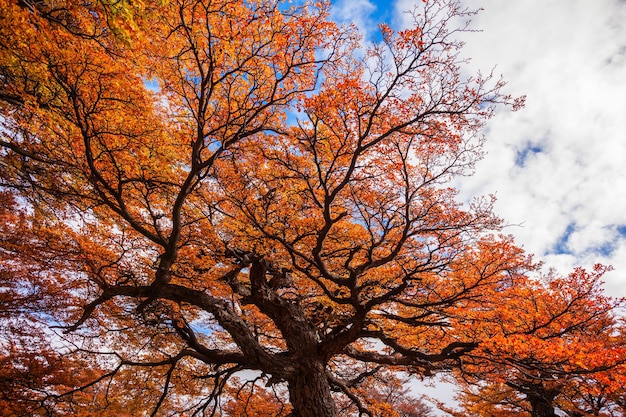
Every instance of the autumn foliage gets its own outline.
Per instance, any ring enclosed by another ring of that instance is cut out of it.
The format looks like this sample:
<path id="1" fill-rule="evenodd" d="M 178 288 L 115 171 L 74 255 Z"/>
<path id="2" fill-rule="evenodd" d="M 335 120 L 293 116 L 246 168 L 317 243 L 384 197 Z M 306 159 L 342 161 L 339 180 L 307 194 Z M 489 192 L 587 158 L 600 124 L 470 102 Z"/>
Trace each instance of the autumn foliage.
<path id="1" fill-rule="evenodd" d="M 398 31 L 381 24 L 381 40 L 365 48 L 354 26 L 338 26 L 329 19 L 329 3 L 285 3 L 274 0 L 172 0 L 156 2 L 49 0 L 0 0 L 0 196 L 2 217 L 0 239 L 1 406 L 5 415 L 173 415 L 330 417 L 340 415 L 428 417 L 430 410 L 408 392 L 405 378 L 424 378 L 443 372 L 459 379 L 466 415 L 554 415 L 554 407 L 585 414 L 596 398 L 611 404 L 597 412 L 624 407 L 624 330 L 614 313 L 619 304 L 601 292 L 602 266 L 591 272 L 577 270 L 567 277 L 540 277 L 537 264 L 501 232 L 502 222 L 492 213 L 492 198 L 485 197 L 461 206 L 450 181 L 470 173 L 482 153 L 481 128 L 497 106 L 519 107 L 523 100 L 502 95 L 503 82 L 489 75 L 464 76 L 456 25 L 472 16 L 455 1 L 427 0 L 414 7 L 410 28 Z"/>

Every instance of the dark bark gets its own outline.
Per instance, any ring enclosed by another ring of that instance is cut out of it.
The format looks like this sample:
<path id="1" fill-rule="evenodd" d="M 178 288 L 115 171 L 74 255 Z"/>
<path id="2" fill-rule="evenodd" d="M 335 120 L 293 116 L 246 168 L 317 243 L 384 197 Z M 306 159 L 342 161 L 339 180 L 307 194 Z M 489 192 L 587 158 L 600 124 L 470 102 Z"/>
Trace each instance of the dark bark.
<path id="1" fill-rule="evenodd" d="M 531 417 L 558 417 L 555 413 L 554 401 L 561 391 L 561 387 L 546 388 L 542 383 L 535 381 L 533 382 L 527 381 L 514 382 L 510 381 L 506 384 L 524 394 L 531 407 Z"/>
<path id="2" fill-rule="evenodd" d="M 280 274 L 273 270 L 268 264 L 261 260 L 252 260 L 250 267 L 250 275 L 251 293 L 249 299 L 278 326 L 285 339 L 288 349 L 296 360 L 289 359 L 290 363 L 285 365 L 278 375 L 282 375 L 287 381 L 291 403 L 293 407 L 292 417 L 334 417 L 338 415 L 337 408 L 330 389 L 330 384 L 326 375 L 324 360 L 320 356 L 318 350 L 319 339 L 315 327 L 311 326 L 307 320 L 305 313 L 299 305 L 281 298 L 269 282 Z M 268 276 L 272 277 L 268 282 Z"/>
<path id="3" fill-rule="evenodd" d="M 530 403 L 532 410 L 531 417 L 557 417 L 554 406 L 552 404 L 554 399 L 556 395 L 549 393 L 544 393 L 544 395 L 528 395 L 527 398 Z"/>
<path id="4" fill-rule="evenodd" d="M 320 362 L 309 362 L 299 365 L 297 373 L 288 381 L 290 400 L 293 407 L 291 417 L 333 417 L 338 416 L 337 408 L 334 400 L 331 394 L 330 385 L 325 373 L 324 364 Z"/>

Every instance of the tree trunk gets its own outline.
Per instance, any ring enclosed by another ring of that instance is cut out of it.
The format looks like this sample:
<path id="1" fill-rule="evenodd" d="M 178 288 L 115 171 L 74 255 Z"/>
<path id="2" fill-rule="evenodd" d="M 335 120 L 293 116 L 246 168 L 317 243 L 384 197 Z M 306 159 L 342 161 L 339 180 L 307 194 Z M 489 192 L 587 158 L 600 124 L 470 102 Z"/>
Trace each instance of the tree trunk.
<path id="1" fill-rule="evenodd" d="M 555 413 L 555 408 L 551 405 L 553 398 L 546 398 L 542 396 L 532 396 L 528 395 L 528 400 L 530 403 L 532 408 L 532 412 L 531 417 L 558 417 Z"/>
<path id="2" fill-rule="evenodd" d="M 293 378 L 288 381 L 290 400 L 293 409 L 291 417 L 334 417 L 338 416 L 337 408 L 334 400 L 331 394 L 330 386 L 325 374 L 324 365 L 318 362 L 317 363 L 295 364 L 299 371 Z"/>

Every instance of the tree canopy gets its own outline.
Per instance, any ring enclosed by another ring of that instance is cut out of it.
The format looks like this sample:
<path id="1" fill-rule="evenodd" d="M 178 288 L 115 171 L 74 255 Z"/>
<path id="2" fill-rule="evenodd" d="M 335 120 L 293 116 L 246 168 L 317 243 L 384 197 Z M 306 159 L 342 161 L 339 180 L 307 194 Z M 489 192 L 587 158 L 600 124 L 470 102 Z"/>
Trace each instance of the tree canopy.
<path id="1" fill-rule="evenodd" d="M 537 278 L 539 265 L 502 232 L 502 222 L 492 211 L 493 197 L 482 197 L 465 206 L 456 200 L 455 177 L 470 174 L 483 152 L 480 131 L 497 106 L 519 108 L 524 102 L 501 93 L 504 83 L 490 74 L 467 76 L 458 36 L 474 13 L 454 0 L 426 0 L 411 10 L 412 27 L 398 31 L 381 24 L 381 40 L 365 48 L 354 26 L 338 26 L 329 19 L 329 2 L 287 3 L 275 0 L 171 0 L 156 2 L 53 0 L 0 0 L 1 223 L 0 278 L 3 374 L 0 383 L 10 385 L 2 399 L 14 415 L 232 415 L 322 417 L 342 415 L 427 416 L 429 411 L 402 387 L 403 377 L 426 377 L 443 372 L 484 390 L 501 383 L 536 416 L 553 416 L 535 406 L 528 387 L 559 388 L 552 399 L 598 394 L 600 383 L 613 398 L 623 380 L 607 374 L 624 364 L 623 329 L 613 314 L 620 301 L 603 296 L 599 282 L 606 268 L 575 271 L 567 277 Z"/>

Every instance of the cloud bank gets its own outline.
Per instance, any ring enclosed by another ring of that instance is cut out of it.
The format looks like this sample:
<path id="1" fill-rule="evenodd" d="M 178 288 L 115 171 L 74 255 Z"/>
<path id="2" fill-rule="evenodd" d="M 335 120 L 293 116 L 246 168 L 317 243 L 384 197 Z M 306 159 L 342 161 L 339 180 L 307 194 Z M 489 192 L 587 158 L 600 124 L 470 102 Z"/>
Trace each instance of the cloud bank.
<path id="1" fill-rule="evenodd" d="M 471 7 L 485 8 L 474 20 L 473 27 L 483 31 L 467 35 L 465 53 L 472 58 L 471 67 L 488 71 L 493 67 L 509 81 L 508 92 L 527 95 L 527 107 L 516 113 L 500 113 L 487 125 L 487 157 L 478 165 L 476 175 L 460 184 L 463 197 L 494 192 L 498 196 L 497 213 L 509 222 L 520 226 L 506 229 L 529 251 L 563 274 L 578 264 L 588 268 L 597 262 L 613 265 L 616 269 L 606 277 L 608 294 L 626 297 L 626 122 L 626 1 L 606 0 L 593 2 L 574 0 L 529 0 L 513 2 L 484 0 L 465 2 Z"/>

